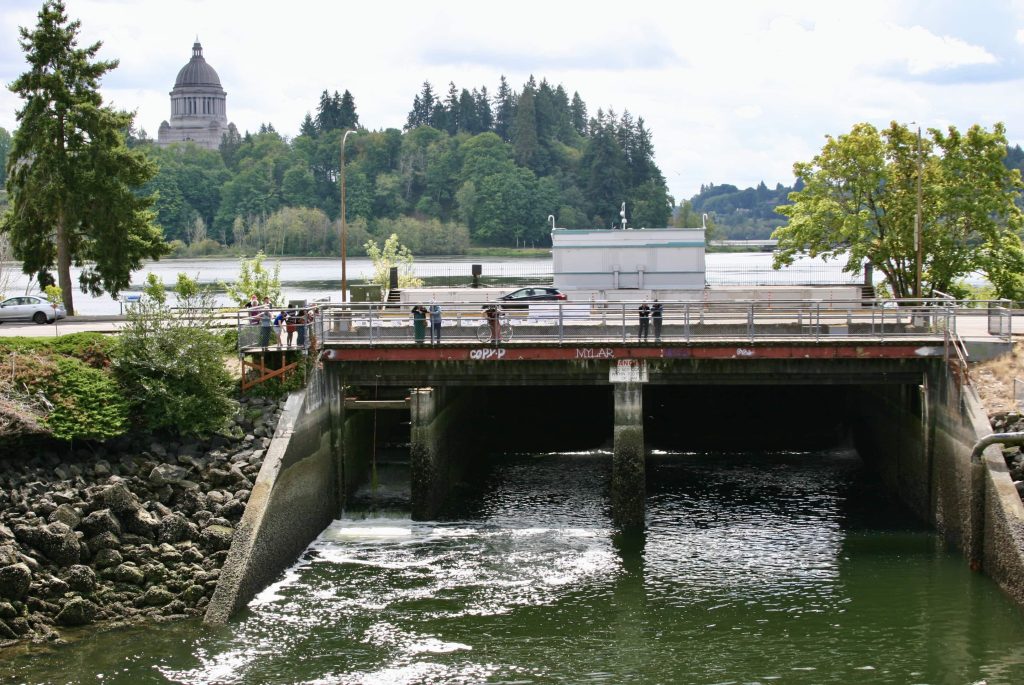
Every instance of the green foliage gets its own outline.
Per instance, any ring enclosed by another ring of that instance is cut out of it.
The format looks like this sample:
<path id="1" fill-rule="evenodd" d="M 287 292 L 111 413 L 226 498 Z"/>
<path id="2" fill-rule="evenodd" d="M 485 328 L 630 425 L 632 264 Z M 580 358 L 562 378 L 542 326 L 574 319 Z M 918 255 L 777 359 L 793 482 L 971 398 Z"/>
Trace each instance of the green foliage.
<path id="1" fill-rule="evenodd" d="M 408 247 L 409 251 L 416 254 L 445 255 L 464 254 L 469 248 L 469 231 L 466 225 L 452 222 L 444 224 L 437 219 L 421 219 L 410 217 L 402 217 L 395 219 L 382 219 L 377 222 L 376 229 L 380 235 L 397 235 L 399 243 Z"/>
<path id="2" fill-rule="evenodd" d="M 114 295 L 129 285 L 131 272 L 140 268 L 144 258 L 157 258 L 167 251 L 150 209 L 155 198 L 136 192 L 156 174 L 156 168 L 139 150 L 127 148 L 123 133 L 131 128 L 132 114 L 104 106 L 99 90 L 100 77 L 117 66 L 117 61 L 94 61 L 100 42 L 85 48 L 76 48 L 80 23 L 68 20 L 62 0 L 48 0 L 42 5 L 35 30 L 20 28 L 21 44 L 30 68 L 9 86 L 25 103 L 18 113 L 19 127 L 13 139 L 7 161 L 7 184 L 11 205 L 0 226 L 0 231 L 8 233 L 15 253 L 26 273 L 34 273 L 41 284 L 53 282 L 50 271 L 55 269 L 68 314 L 74 314 L 71 275 L 71 262 L 84 265 L 78 278 L 81 291 L 96 295 L 106 291 Z"/>
<path id="3" fill-rule="evenodd" d="M 0 354 L 14 353 L 39 353 L 47 356 L 54 355 L 73 357 L 95 368 L 104 368 L 109 366 L 111 356 L 117 340 L 101 333 L 80 332 L 56 337 L 10 337 L 0 338 Z"/>
<path id="4" fill-rule="evenodd" d="M 884 276 L 895 297 L 913 297 L 935 290 L 949 292 L 960 278 L 974 271 L 983 271 L 1000 296 L 1016 299 L 1024 294 L 1021 277 L 1024 266 L 1024 253 L 1019 236 L 1023 216 L 1017 204 L 1022 186 L 1019 172 L 1003 165 L 1007 147 L 1003 125 L 997 124 L 991 132 L 976 125 L 963 134 L 952 126 L 945 132 L 932 128 L 923 139 L 895 121 L 882 133 L 869 124 L 856 124 L 848 134 L 828 139 L 821 152 L 809 162 L 796 162 L 793 170 L 806 187 L 790 195 L 793 204 L 777 208 L 790 222 L 773 233 L 780 243 L 774 259 L 776 266 L 791 263 L 798 253 L 824 257 L 845 256 L 847 272 L 860 272 L 863 262 L 871 262 Z M 922 293 L 916 293 L 916 242 L 917 184 L 921 180 Z"/>
<path id="5" fill-rule="evenodd" d="M 168 307 L 162 283 L 151 274 L 140 302 L 129 310 L 126 323 L 118 339 L 112 369 L 131 401 L 133 417 L 149 430 L 165 430 L 182 434 L 204 434 L 220 429 L 236 407 L 231 395 L 234 383 L 224 364 L 223 341 L 220 335 L 210 330 L 215 311 L 212 296 L 184 274 L 179 274 L 176 286 L 177 310 Z"/>
<path id="6" fill-rule="evenodd" d="M 121 388 L 109 374 L 86 365 L 74 358 L 62 357 L 57 359 L 57 374 L 49 388 L 53 408 L 44 423 L 55 437 L 66 440 L 79 439 L 105 439 L 123 434 L 129 426 L 128 406 Z"/>
<path id="7" fill-rule="evenodd" d="M 221 283 L 230 298 L 242 306 L 248 303 L 251 295 L 256 295 L 261 301 L 268 296 L 275 307 L 283 304 L 279 274 L 281 265 L 276 261 L 273 270 L 268 270 L 264 265 L 265 255 L 261 250 L 251 259 L 241 258 L 239 279 L 231 284 Z"/>
<path id="8" fill-rule="evenodd" d="M 409 248 L 399 244 L 399 240 L 397 234 L 391 234 L 384 242 L 383 247 L 379 247 L 375 241 L 368 241 L 365 246 L 367 256 L 371 259 L 373 266 L 373 274 L 368 281 L 372 284 L 380 285 L 383 291 L 387 290 L 389 285 L 390 268 L 398 267 L 398 288 L 411 288 L 423 286 L 422 280 L 416 277 L 413 272 L 413 266 L 414 258 Z"/>

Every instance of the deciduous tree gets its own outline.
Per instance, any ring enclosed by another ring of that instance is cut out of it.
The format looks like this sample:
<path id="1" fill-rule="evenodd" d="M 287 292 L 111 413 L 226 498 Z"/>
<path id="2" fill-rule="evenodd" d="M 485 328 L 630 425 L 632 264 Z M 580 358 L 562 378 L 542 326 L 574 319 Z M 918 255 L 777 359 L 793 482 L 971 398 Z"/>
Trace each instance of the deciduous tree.
<path id="1" fill-rule="evenodd" d="M 1002 164 L 1008 148 L 1002 123 L 988 131 L 977 125 L 962 134 L 955 128 L 929 130 L 918 148 L 917 134 L 895 122 L 882 132 L 865 123 L 855 125 L 849 133 L 828 139 L 821 152 L 809 162 L 796 162 L 793 170 L 804 188 L 789 195 L 793 203 L 776 209 L 790 221 L 772 234 L 780 241 L 775 266 L 791 263 L 798 254 L 827 257 L 846 257 L 845 270 L 856 274 L 867 261 L 883 274 L 894 297 L 921 297 L 935 290 L 956 291 L 959 279 L 977 270 L 986 274 L 1000 296 L 1018 299 L 1024 294 L 1021 273 L 1024 268 L 1024 254 L 1019 236 L 1023 216 L 1016 203 L 1023 188 L 1019 172 Z M 921 178 L 922 293 L 916 290 L 915 216 L 917 212 L 916 183 Z"/>

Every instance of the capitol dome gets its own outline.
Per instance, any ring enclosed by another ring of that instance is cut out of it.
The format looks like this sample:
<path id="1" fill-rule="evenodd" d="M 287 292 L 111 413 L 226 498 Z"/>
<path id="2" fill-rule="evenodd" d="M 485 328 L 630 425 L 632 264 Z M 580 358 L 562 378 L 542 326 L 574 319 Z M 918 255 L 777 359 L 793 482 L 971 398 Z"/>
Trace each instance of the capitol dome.
<path id="1" fill-rule="evenodd" d="M 175 83 L 175 88 L 194 86 L 214 86 L 219 88 L 221 84 L 219 77 L 215 70 L 207 63 L 202 54 L 202 46 L 198 41 L 193 44 L 193 52 L 191 60 L 179 71 Z"/>
<path id="2" fill-rule="evenodd" d="M 223 89 L 217 72 L 207 63 L 202 53 L 202 46 L 197 39 L 193 45 L 191 59 L 178 73 L 174 86 L 170 93 L 171 114 L 170 121 L 162 121 L 158 135 L 158 144 L 164 146 L 179 142 L 190 142 L 205 148 L 215 150 L 230 127 L 226 114 L 226 93 Z"/>

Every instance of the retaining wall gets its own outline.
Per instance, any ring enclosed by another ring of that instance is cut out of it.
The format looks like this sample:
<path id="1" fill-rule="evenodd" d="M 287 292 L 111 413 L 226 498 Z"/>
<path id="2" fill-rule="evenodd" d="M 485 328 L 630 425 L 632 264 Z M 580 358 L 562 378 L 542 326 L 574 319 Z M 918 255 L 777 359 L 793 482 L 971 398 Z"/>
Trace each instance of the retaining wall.
<path id="1" fill-rule="evenodd" d="M 204 619 L 207 624 L 224 624 L 296 559 L 307 546 L 339 513 L 338 484 L 340 480 L 337 453 L 340 437 L 331 433 L 337 430 L 341 392 L 331 386 L 330 375 L 315 370 L 306 389 L 290 395 L 255 482 L 243 516 L 236 530 L 215 591 Z"/>

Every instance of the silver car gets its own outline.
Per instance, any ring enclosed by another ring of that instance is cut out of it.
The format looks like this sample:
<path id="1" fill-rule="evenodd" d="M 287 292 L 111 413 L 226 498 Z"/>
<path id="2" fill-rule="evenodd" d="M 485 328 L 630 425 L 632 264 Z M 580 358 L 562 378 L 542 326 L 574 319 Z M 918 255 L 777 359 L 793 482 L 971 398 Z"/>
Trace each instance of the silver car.
<path id="1" fill-rule="evenodd" d="M 36 296 L 19 296 L 6 299 L 0 302 L 0 323 L 11 321 L 32 321 L 38 324 L 51 323 L 66 316 L 66 311 L 63 306 L 50 304 L 47 300 Z"/>

